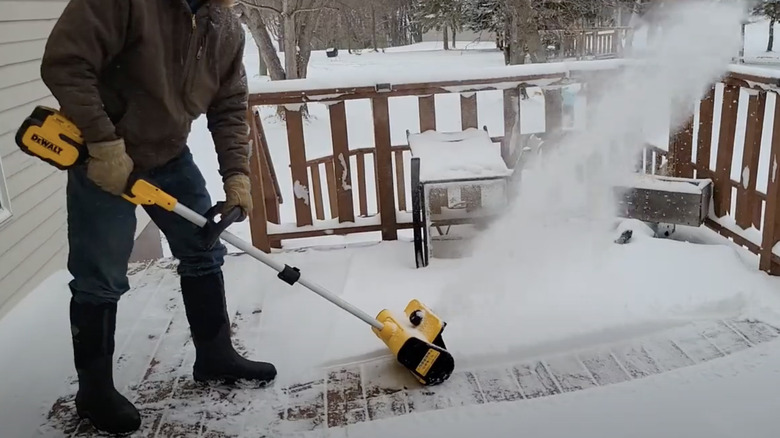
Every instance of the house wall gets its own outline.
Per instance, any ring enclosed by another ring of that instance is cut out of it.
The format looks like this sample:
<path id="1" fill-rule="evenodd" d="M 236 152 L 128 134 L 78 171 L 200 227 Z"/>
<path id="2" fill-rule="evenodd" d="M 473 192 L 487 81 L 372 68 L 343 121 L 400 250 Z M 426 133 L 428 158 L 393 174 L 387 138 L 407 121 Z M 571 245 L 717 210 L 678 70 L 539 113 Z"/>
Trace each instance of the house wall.
<path id="1" fill-rule="evenodd" d="M 57 106 L 56 101 L 42 81 L 39 73 L 40 61 L 49 32 L 66 4 L 67 0 L 32 0 L 14 1 L 0 0 L 0 163 L 2 170 L 0 177 L 0 191 L 6 190 L 7 198 L 0 197 L 4 213 L 10 212 L 10 217 L 0 222 L 0 316 L 41 281 L 64 266 L 66 247 L 66 221 L 64 195 L 65 174 L 42 162 L 21 152 L 15 144 L 14 137 L 20 124 L 36 105 Z"/>
<path id="2" fill-rule="evenodd" d="M 67 240 L 65 196 L 66 174 L 45 163 L 22 152 L 15 143 L 16 130 L 37 104 L 57 108 L 58 104 L 40 78 L 40 62 L 49 33 L 69 0 L 0 0 L 0 319 L 17 302 L 51 274 L 66 267 Z M 131 261 L 144 260 L 162 256 L 159 233 L 144 210 L 139 208 L 137 214 L 136 246 Z"/>

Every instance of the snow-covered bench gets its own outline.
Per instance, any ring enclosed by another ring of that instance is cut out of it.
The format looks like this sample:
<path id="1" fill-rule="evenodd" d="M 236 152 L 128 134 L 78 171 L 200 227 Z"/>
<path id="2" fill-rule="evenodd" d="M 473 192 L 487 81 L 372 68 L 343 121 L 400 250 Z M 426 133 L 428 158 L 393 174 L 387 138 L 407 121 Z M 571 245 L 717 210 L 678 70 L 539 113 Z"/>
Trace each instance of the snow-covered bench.
<path id="1" fill-rule="evenodd" d="M 471 128 L 463 131 L 451 132 L 428 131 L 412 135 L 407 129 L 407 137 L 411 152 L 411 174 L 412 208 L 415 256 L 417 268 L 427 266 L 430 254 L 431 228 L 436 228 L 440 236 L 447 234 L 451 225 L 474 224 L 483 225 L 502 211 L 508 200 L 508 180 L 512 173 L 501 156 L 499 144 L 493 143 L 486 129 Z M 442 231 L 442 227 L 447 227 L 447 233 Z"/>

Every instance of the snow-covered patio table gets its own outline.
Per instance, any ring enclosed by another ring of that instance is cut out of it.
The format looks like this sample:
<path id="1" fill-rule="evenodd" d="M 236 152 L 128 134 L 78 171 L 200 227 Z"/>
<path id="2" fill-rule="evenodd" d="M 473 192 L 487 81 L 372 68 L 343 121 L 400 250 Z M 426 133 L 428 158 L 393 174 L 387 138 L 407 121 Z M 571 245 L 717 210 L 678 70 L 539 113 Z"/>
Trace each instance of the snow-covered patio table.
<path id="1" fill-rule="evenodd" d="M 498 214 L 508 201 L 508 179 L 512 174 L 501 156 L 499 145 L 493 142 L 486 129 L 470 128 L 462 131 L 450 132 L 428 131 L 412 134 L 407 131 L 407 137 L 412 156 L 411 165 L 414 243 L 417 268 L 427 266 L 430 254 L 430 227 L 482 222 Z"/>

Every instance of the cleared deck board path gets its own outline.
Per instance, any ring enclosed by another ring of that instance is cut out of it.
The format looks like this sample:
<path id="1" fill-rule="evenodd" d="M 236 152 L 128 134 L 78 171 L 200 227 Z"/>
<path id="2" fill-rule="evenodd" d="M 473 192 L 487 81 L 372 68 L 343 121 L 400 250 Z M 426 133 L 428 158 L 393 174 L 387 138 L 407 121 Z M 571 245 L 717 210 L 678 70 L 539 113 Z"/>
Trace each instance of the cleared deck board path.
<path id="1" fill-rule="evenodd" d="M 552 356 L 511 360 L 500 366 L 458 370 L 445 385 L 423 388 L 390 357 L 322 369 L 309 380 L 287 386 L 277 385 L 262 389 L 241 387 L 230 389 L 195 384 L 190 377 L 193 356 L 187 324 L 175 280 L 175 264 L 163 262 L 155 265 L 140 265 L 130 273 L 133 288 L 147 293 L 142 302 L 149 311 L 139 323 L 123 319 L 121 349 L 118 370 L 124 391 L 138 406 L 144 417 L 142 429 L 132 436 L 141 437 L 199 436 L 204 437 L 297 437 L 346 435 L 344 426 L 422 412 L 511 401 L 522 401 L 615 384 L 626 384 L 634 380 L 722 358 L 767 342 L 780 341 L 780 329 L 756 320 L 723 320 L 701 321 L 619 343 Z M 39 431 L 40 436 L 63 437 L 88 437 L 94 432 L 90 424 L 77 420 L 73 403 L 76 388 L 74 382 L 68 391 L 53 404 Z M 236 333 L 254 334 L 264 315 L 256 302 L 237 303 L 233 319 L 238 321 Z"/>

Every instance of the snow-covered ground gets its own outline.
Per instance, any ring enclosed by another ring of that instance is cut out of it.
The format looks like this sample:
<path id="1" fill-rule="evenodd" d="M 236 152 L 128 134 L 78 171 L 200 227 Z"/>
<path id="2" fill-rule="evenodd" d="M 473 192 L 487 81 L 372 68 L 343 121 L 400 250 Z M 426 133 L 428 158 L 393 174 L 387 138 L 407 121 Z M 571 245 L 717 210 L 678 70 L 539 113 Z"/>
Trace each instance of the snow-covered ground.
<path id="1" fill-rule="evenodd" d="M 772 52 L 766 52 L 768 40 L 770 20 L 761 20 L 756 20 L 746 25 L 745 32 L 745 36 L 744 59 L 747 64 L 757 64 L 764 65 L 771 68 L 780 68 L 780 42 L 777 38 L 780 34 L 780 23 L 774 23 L 775 40 Z"/>
<path id="2" fill-rule="evenodd" d="M 470 257 L 434 258 L 429 268 L 416 269 L 408 233 L 396 242 L 376 243 L 375 235 L 287 243 L 287 250 L 271 256 L 301 269 L 303 274 L 373 315 L 385 307 L 400 311 L 412 297 L 423 300 L 449 322 L 444 337 L 460 372 L 624 342 L 695 322 L 756 319 L 780 328 L 780 280 L 758 272 L 756 257 L 707 229 L 682 228 L 670 239 L 652 239 L 650 229 L 635 221 L 622 221 L 613 228 L 587 200 L 598 200 L 599 180 L 589 187 L 569 187 L 571 181 L 537 172 L 528 176 L 536 186 L 519 199 L 527 201 L 478 240 Z M 780 341 L 774 340 L 726 357 L 636 380 L 550 397 L 421 412 L 304 434 L 286 435 L 259 429 L 274 436 L 390 437 L 416 435 L 458 437 L 531 435 L 535 437 L 707 437 L 777 437 L 780 382 Z M 298 285 L 290 287 L 276 279 L 274 272 L 246 255 L 230 257 L 225 267 L 230 311 L 244 315 L 237 323 L 237 341 L 254 357 L 274 362 L 280 370 L 278 387 L 305 381 L 324 368 L 383 357 L 387 350 L 365 324 Z M 67 272 L 51 277 L 0 322 L 0 437 L 65 436 L 54 430 L 38 428 L 54 402 L 72 389 L 72 355 L 67 319 Z M 116 382 L 124 388 L 133 387 L 153 360 L 171 365 L 185 355 L 179 374 L 186 376 L 193 347 L 173 342 L 187 337 L 176 292 L 176 277 L 163 272 L 154 283 L 146 276 L 133 276 L 133 290 L 121 303 L 117 349 L 122 358 Z M 440 51 L 434 42 L 380 53 L 342 54 L 334 60 L 314 52 L 309 75 L 326 79 L 342 73 L 431 71 L 478 65 L 501 66 L 501 54 L 481 45 L 466 50 Z M 285 196 L 282 220 L 293 221 L 285 126 L 271 117 L 272 109 L 263 109 L 266 133 Z M 212 142 L 202 118 L 194 124 L 190 143 L 215 199 L 223 199 Z M 327 111 L 324 105 L 311 105 L 313 118 L 306 126 L 307 158 L 330 154 Z M 406 128 L 413 130 L 418 122 L 416 97 L 391 100 L 392 143 L 404 143 Z M 351 148 L 373 145 L 368 102 L 347 106 Z M 479 94 L 479 123 L 497 135 L 503 134 L 500 92 Z M 437 97 L 437 122 L 441 130 L 461 128 L 457 95 Z M 523 103 L 523 132 L 544 130 L 543 101 L 537 96 Z M 656 110 L 650 97 L 644 105 L 601 114 L 625 125 Z M 695 86 L 710 75 L 705 58 L 668 87 Z M 625 133 L 614 127 L 584 138 L 583 152 Z M 261 390 L 245 416 L 260 421 L 271 390 Z M 691 37 L 696 47 L 713 48 L 722 35 L 715 31 Z M 613 104 L 650 93 L 642 89 L 615 94 Z M 256 69 L 256 49 L 248 46 L 245 60 L 251 76 Z M 295 247 L 322 244 L 363 243 L 336 250 L 321 246 L 300 250 Z M 633 230 L 633 240 L 622 246 L 612 242 L 626 229 Z M 231 228 L 237 235 L 250 238 L 245 222 Z M 565 158 L 547 170 L 564 172 L 570 164 Z M 244 436 L 258 436 L 257 429 L 244 429 Z M 655 93 L 674 92 L 675 88 L 657 87 Z M 633 133 L 629 140 L 645 139 L 645 133 Z M 733 19 L 715 15 L 725 27 Z M 211 402 L 192 394 L 194 404 Z M 570 189 L 569 195 L 553 196 L 562 188 Z M 241 394 L 250 401 L 254 396 L 252 391 Z"/>
<path id="3" fill-rule="evenodd" d="M 444 336 L 460 373 L 597 348 L 607 348 L 691 323 L 752 318 L 780 327 L 780 281 L 756 272 L 751 256 L 706 229 L 680 232 L 687 241 L 651 239 L 641 224 L 626 221 L 615 233 L 632 228 L 635 238 L 625 246 L 611 243 L 612 236 L 596 235 L 588 248 L 565 235 L 541 252 L 537 261 L 510 271 L 489 270 L 476 275 L 468 259 L 439 260 L 424 270 L 415 269 L 409 243 L 399 242 L 335 250 L 288 252 L 274 256 L 301 269 L 306 275 L 373 315 L 383 308 L 401 310 L 410 298 L 419 298 L 433 307 L 449 323 Z M 226 267 L 229 308 L 237 324 L 235 341 L 252 357 L 274 362 L 280 370 L 279 379 L 271 389 L 237 391 L 235 419 L 208 425 L 216 430 L 245 426 L 245 437 L 257 437 L 257 430 L 276 436 L 386 437 L 423 431 L 437 436 L 470 437 L 478 432 L 489 437 L 509 437 L 522 430 L 535 436 L 568 437 L 576 430 L 584 436 L 666 436 L 739 437 L 747 429 L 756 437 L 775 437 L 780 347 L 777 340 L 721 358 L 640 379 L 538 399 L 439 409 L 299 434 L 271 433 L 274 419 L 263 409 L 289 385 L 309 381 L 323 369 L 380 359 L 388 352 L 366 325 L 298 285 L 292 288 L 275 279 L 273 272 L 246 256 L 230 257 Z M 3 436 L 91 436 L 63 434 L 61 419 L 73 415 L 60 407 L 52 418 L 44 418 L 56 400 L 73 393 L 73 375 L 67 317 L 67 274 L 51 278 L 0 322 L 0 369 L 6 377 L 0 381 L 0 430 Z M 134 399 L 145 395 L 136 388 L 148 369 L 173 368 L 170 378 L 189 380 L 193 346 L 186 342 L 186 325 L 173 273 L 152 282 L 148 276 L 133 276 L 133 290 L 121 301 L 117 342 L 117 384 Z M 166 421 L 200 421 L 200 411 L 231 412 L 231 405 L 194 392 L 175 397 L 168 407 Z M 465 396 L 455 379 L 438 389 L 456 401 Z M 395 381 L 395 371 L 375 378 Z M 146 416 L 145 427 L 152 427 L 153 416 Z M 512 290 L 498 283 L 512 281 Z M 410 383 L 410 395 L 420 392 Z M 188 436 L 159 432 L 159 436 Z"/>
<path id="4" fill-rule="evenodd" d="M 733 357 L 719 359 L 707 365 L 677 370 L 641 381 L 581 391 L 529 402 L 525 400 L 500 404 L 490 404 L 435 411 L 426 414 L 385 420 L 379 424 L 363 423 L 348 428 L 346 436 L 386 438 L 414 435 L 424 431 L 440 436 L 464 438 L 477 436 L 494 437 L 532 436 L 536 438 L 560 438 L 583 437 L 681 438 L 698 437 L 705 438 L 776 437 L 780 421 L 777 417 L 780 367 L 780 348 L 776 345 L 768 345 Z"/>

